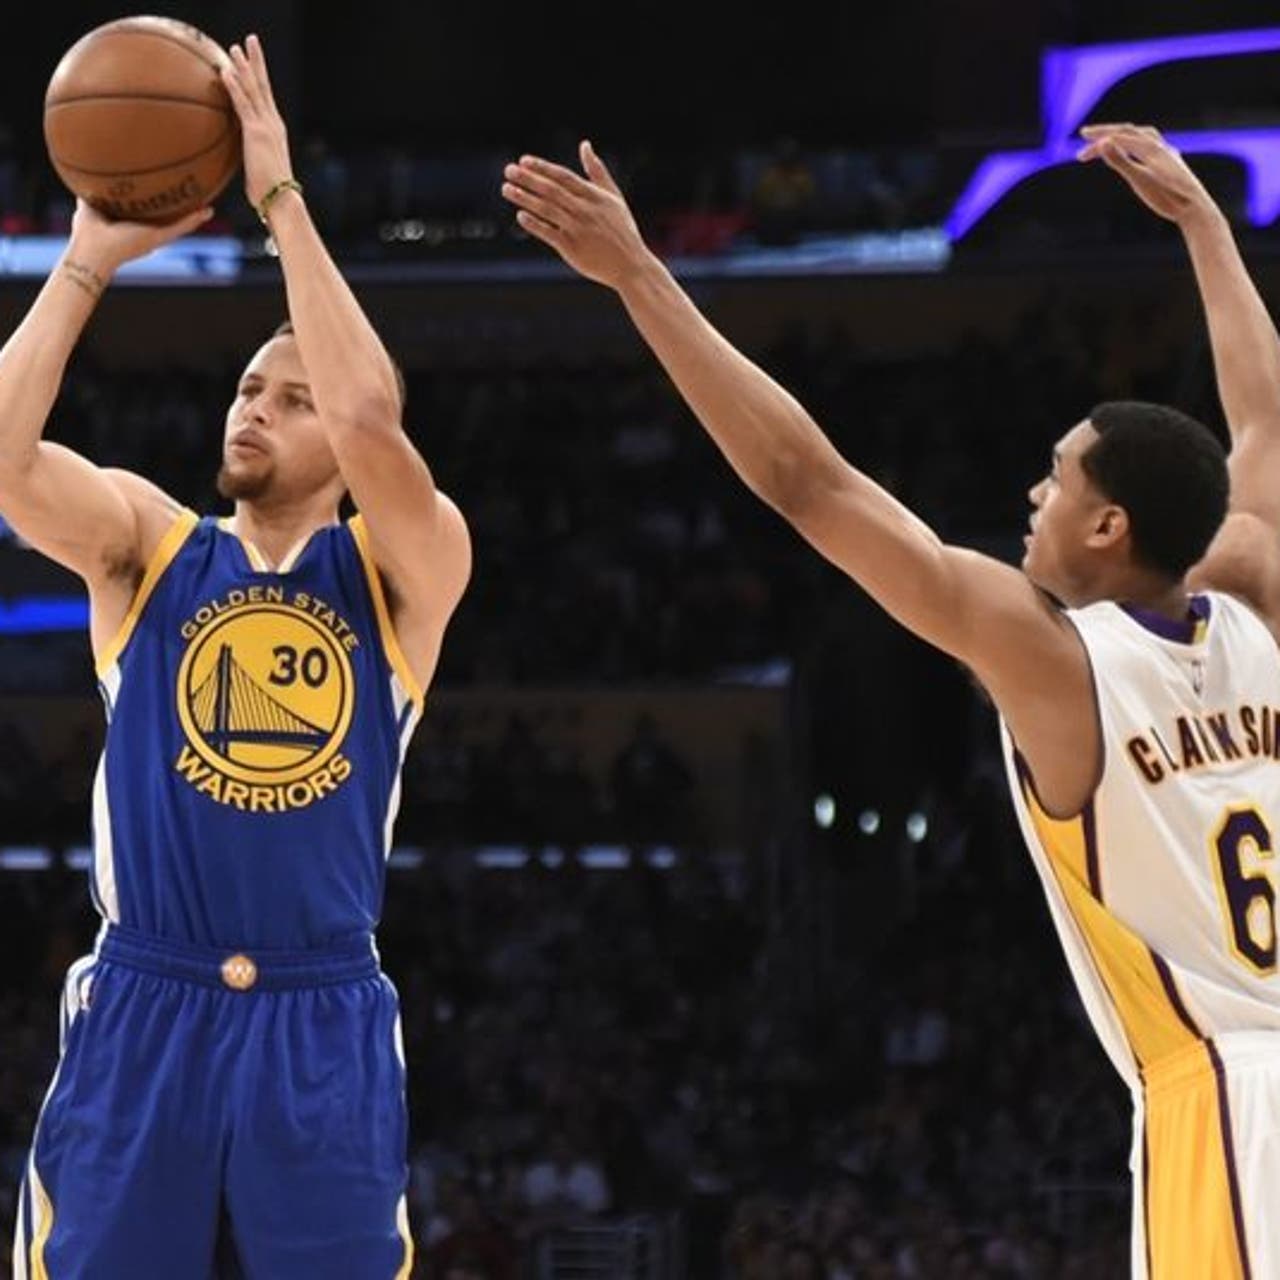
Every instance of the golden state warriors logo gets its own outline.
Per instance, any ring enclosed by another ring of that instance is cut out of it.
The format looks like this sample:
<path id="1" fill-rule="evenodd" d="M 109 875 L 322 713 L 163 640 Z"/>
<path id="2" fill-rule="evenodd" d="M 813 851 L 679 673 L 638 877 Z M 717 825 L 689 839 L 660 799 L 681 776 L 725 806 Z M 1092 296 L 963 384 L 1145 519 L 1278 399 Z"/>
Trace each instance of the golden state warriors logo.
<path id="1" fill-rule="evenodd" d="M 360 643 L 348 625 L 323 600 L 299 591 L 287 598 L 281 587 L 252 587 L 203 606 L 180 629 L 187 646 L 177 674 L 176 705 L 185 740 L 174 766 L 196 789 L 220 803 L 250 812 L 282 812 L 307 806 L 333 792 L 351 775 L 352 764 L 339 753 L 352 718 L 355 691 L 350 652 Z"/>

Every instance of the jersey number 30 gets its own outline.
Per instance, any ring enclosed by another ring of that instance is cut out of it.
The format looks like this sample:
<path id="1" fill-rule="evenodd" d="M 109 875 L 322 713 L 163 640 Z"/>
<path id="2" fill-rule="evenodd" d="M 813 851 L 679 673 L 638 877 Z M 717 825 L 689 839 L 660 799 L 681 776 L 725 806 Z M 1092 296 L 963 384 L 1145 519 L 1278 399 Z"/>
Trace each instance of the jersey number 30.
<path id="1" fill-rule="evenodd" d="M 1271 826 L 1257 808 L 1251 807 L 1230 808 L 1224 815 L 1211 842 L 1217 882 L 1231 949 L 1236 958 L 1256 974 L 1265 975 L 1275 972 L 1277 965 L 1276 895 L 1273 866 L 1274 856 Z"/>

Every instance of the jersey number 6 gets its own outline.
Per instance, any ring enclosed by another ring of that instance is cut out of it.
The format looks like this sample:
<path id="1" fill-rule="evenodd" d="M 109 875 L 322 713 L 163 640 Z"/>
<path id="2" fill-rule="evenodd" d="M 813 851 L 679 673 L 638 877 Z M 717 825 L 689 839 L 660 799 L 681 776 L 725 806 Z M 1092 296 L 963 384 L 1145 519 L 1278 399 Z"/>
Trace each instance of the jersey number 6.
<path id="1" fill-rule="evenodd" d="M 1216 878 L 1231 949 L 1236 958 L 1256 974 L 1269 975 L 1277 970 L 1276 894 L 1273 868 L 1274 853 L 1271 826 L 1256 807 L 1230 808 L 1224 815 L 1211 842 Z"/>

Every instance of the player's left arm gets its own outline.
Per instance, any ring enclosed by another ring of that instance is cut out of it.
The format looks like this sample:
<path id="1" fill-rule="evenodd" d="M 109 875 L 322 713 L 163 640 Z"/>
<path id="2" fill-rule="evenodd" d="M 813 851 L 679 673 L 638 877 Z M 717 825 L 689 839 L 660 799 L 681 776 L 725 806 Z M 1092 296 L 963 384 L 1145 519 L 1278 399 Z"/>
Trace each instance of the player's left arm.
<path id="1" fill-rule="evenodd" d="M 1228 590 L 1248 600 L 1280 630 L 1280 336 L 1240 254 L 1229 220 L 1179 153 L 1153 128 L 1124 124 L 1088 126 L 1082 131 L 1087 140 L 1081 159 L 1100 159 L 1121 176 L 1148 208 L 1177 225 L 1188 251 L 1207 322 L 1219 396 L 1232 440 L 1229 461 L 1231 488 L 1229 515 L 1205 557 L 1193 572 L 1192 585 Z"/>
<path id="2" fill-rule="evenodd" d="M 242 46 L 232 45 L 230 66 L 222 73 L 242 124 L 247 197 L 269 223 L 283 266 L 289 313 L 318 411 L 324 423 L 344 480 L 366 526 L 373 555 L 386 587 L 397 636 L 416 679 L 424 689 L 433 670 L 445 627 L 469 580 L 472 553 L 466 524 L 456 505 L 436 487 L 429 467 L 401 427 L 401 388 L 392 360 L 326 248 L 312 220 L 300 190 L 278 184 L 292 173 L 286 128 L 274 101 L 260 42 L 251 34 Z"/>

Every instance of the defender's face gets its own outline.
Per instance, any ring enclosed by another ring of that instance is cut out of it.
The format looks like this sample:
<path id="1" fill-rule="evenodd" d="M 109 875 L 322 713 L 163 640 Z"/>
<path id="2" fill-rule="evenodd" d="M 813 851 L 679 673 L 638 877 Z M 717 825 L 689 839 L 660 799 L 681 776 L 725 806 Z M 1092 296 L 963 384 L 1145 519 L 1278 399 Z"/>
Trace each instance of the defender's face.
<path id="1" fill-rule="evenodd" d="M 283 334 L 268 341 L 252 358 L 241 377 L 236 396 L 227 413 L 219 488 L 226 497 L 252 500 L 269 496 L 304 496 L 325 487 L 337 474 L 337 464 L 317 412 L 295 337 Z"/>
<path id="2" fill-rule="evenodd" d="M 1054 447 L 1051 470 L 1028 492 L 1033 508 L 1026 537 L 1022 569 L 1033 583 L 1068 605 L 1080 598 L 1090 564 L 1086 542 L 1106 501 L 1089 480 L 1080 461 L 1098 438 L 1097 431 L 1087 419 L 1073 427 Z"/>

